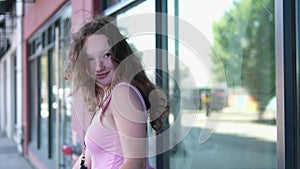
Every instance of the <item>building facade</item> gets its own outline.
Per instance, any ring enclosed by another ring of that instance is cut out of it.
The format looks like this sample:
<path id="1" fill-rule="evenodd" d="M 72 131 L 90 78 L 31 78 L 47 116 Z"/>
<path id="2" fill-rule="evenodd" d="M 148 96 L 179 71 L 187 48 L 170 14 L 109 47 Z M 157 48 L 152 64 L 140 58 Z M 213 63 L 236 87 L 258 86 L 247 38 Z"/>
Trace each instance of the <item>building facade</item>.
<path id="1" fill-rule="evenodd" d="M 160 0 L 59 0 L 52 1 L 32 0 L 17 1 L 0 1 L 0 122 L 0 129 L 17 143 L 19 151 L 38 169 L 54 168 L 59 169 L 70 168 L 78 156 L 87 124 L 77 119 L 87 118 L 83 103 L 75 96 L 71 96 L 71 84 L 64 80 L 63 73 L 71 39 L 71 35 L 96 14 L 115 17 L 124 35 L 140 56 L 150 79 L 164 90 L 169 101 L 170 111 L 164 122 L 165 129 L 158 134 L 149 130 L 149 157 L 151 165 L 158 169 L 205 168 L 299 168 L 300 152 L 299 126 L 300 122 L 299 113 L 299 37 L 299 1 L 270 0 L 260 1 L 241 0 L 211 1 L 199 6 L 196 1 Z"/>
<path id="2" fill-rule="evenodd" d="M 1 111 L 0 115 L 1 123 L 1 130 L 5 131 L 8 137 L 13 138 L 18 145 L 18 150 L 22 153 L 22 117 L 23 111 L 22 106 L 22 95 L 23 97 L 22 88 L 23 81 L 22 66 L 22 55 L 22 17 L 23 13 L 22 2 L 17 3 L 13 3 L 8 1 L 0 2 L 1 18 L 1 31 L 0 36 L 1 50 L 1 67 L 0 65 L 1 73 L 1 85 L 0 89 L 1 93 Z"/>

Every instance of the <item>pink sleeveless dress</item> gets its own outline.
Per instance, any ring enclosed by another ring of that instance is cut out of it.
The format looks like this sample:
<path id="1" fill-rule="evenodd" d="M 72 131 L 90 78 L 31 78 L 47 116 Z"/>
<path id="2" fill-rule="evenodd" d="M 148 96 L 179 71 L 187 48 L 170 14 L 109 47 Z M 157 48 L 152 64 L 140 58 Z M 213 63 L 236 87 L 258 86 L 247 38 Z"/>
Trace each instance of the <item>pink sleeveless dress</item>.
<path id="1" fill-rule="evenodd" d="M 93 120 L 89 127 L 85 136 L 85 143 L 91 154 L 92 162 L 92 169 L 119 169 L 123 163 L 124 159 L 122 155 L 122 149 L 121 145 L 118 131 L 106 128 L 103 125 L 100 121 L 100 115 L 102 113 L 97 113 L 94 118 L 99 120 Z M 146 108 L 145 103 L 141 94 L 137 88 L 127 83 L 120 83 L 117 85 L 127 85 L 136 92 L 139 98 L 143 105 L 143 109 L 145 110 L 145 116 L 146 114 Z M 111 98 L 111 94 L 104 104 L 102 108 L 103 110 L 107 107 L 109 102 Z M 150 165 L 147 158 L 146 169 L 154 169 Z"/>

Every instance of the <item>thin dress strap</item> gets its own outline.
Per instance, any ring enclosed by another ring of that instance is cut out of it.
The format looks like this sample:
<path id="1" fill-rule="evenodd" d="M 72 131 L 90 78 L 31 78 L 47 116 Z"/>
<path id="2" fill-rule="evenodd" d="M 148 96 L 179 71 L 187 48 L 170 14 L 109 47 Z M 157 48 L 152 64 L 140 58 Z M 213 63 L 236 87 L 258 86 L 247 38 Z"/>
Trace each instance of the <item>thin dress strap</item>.
<path id="1" fill-rule="evenodd" d="M 147 110 L 146 105 L 141 93 L 140 92 L 137 88 L 129 83 L 123 82 L 118 83 L 115 87 L 116 87 L 120 85 L 124 85 L 128 86 L 135 91 L 135 92 L 139 97 L 139 98 L 142 103 L 143 109 L 146 113 Z M 102 107 L 102 110 L 105 110 L 107 107 L 111 99 L 112 95 L 113 92 L 111 92 L 108 97 L 106 101 L 104 103 Z"/>

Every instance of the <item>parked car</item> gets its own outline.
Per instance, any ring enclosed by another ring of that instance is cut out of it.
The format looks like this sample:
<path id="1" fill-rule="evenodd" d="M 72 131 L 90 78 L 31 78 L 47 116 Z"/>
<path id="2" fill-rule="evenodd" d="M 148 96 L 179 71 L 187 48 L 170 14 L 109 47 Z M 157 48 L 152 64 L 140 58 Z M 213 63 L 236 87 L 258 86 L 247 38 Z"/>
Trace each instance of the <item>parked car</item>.
<path id="1" fill-rule="evenodd" d="M 227 97 L 227 93 L 225 89 L 212 89 L 212 90 L 207 92 L 206 95 L 206 115 L 208 116 L 210 112 L 215 111 L 219 111 L 223 109 L 226 105 Z"/>

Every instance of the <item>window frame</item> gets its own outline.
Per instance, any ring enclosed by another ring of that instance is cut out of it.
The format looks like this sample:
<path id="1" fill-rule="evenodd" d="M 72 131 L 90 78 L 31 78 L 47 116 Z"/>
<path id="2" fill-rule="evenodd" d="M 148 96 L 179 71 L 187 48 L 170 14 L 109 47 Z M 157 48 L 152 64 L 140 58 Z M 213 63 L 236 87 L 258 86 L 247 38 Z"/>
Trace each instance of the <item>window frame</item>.
<path id="1" fill-rule="evenodd" d="M 296 51 L 298 51 L 297 44 L 296 19 L 298 19 L 296 13 L 297 12 L 296 1 L 276 0 L 275 2 L 276 20 L 275 27 L 276 41 L 275 39 L 276 47 L 276 80 L 277 88 L 276 86 L 277 104 L 277 168 L 283 169 L 288 168 L 299 168 L 299 108 L 296 101 L 299 99 L 299 87 L 297 90 L 297 66 L 299 67 L 296 61 L 298 57 Z"/>
<path id="2" fill-rule="evenodd" d="M 125 10 L 132 7 L 133 6 L 142 2 L 146 0 L 121 0 L 115 4 L 112 5 L 107 7 L 108 8 L 102 9 L 102 14 L 106 16 L 113 16 L 119 13 L 120 13 Z M 102 8 L 101 6 L 100 8 Z"/>

